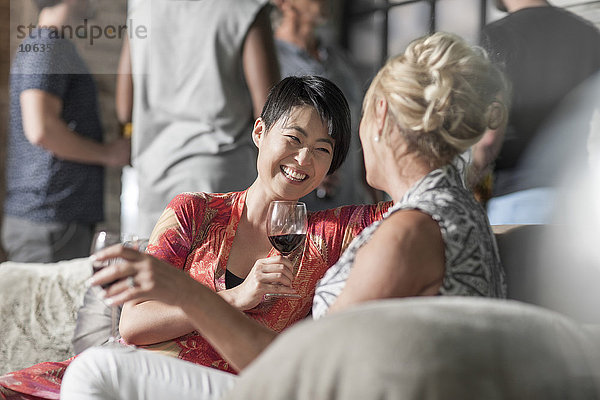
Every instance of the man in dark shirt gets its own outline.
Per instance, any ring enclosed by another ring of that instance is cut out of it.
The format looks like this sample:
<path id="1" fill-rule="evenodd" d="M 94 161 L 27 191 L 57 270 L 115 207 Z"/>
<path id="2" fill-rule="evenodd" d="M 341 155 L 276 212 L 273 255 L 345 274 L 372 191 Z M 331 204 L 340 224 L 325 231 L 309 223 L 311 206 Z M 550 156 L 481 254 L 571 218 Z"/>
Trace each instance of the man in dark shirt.
<path id="1" fill-rule="evenodd" d="M 551 6 L 546 0 L 496 0 L 498 8 L 511 14 L 486 26 L 483 31 L 482 44 L 488 51 L 492 59 L 503 67 L 512 84 L 513 95 L 506 135 L 495 165 L 495 177 L 493 197 L 487 205 L 491 224 L 526 223 L 543 223 L 548 221 L 553 195 L 550 182 L 542 175 L 534 175 L 523 162 L 525 156 L 535 159 L 538 148 L 535 144 L 545 132 L 544 124 L 567 95 L 600 68 L 600 31 L 589 22 L 563 9 Z"/>
<path id="2" fill-rule="evenodd" d="M 98 111 L 97 95 L 94 81 L 72 42 L 63 36 L 65 26 L 74 27 L 88 16 L 90 8 L 87 0 L 36 0 L 40 13 L 37 28 L 29 30 L 25 39 L 19 47 L 11 69 L 10 84 L 10 130 L 7 152 L 7 183 L 2 232 L 2 241 L 9 260 L 25 262 L 51 262 L 88 255 L 95 224 L 103 219 L 103 166 L 121 166 L 129 163 L 130 141 L 123 139 L 107 144 L 102 143 L 102 129 Z"/>

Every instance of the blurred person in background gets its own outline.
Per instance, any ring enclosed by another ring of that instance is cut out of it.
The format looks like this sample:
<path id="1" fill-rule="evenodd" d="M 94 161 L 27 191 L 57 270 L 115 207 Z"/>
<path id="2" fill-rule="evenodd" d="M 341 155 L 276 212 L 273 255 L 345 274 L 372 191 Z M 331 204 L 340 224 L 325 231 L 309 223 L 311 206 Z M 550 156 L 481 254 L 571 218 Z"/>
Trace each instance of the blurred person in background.
<path id="1" fill-rule="evenodd" d="M 536 157 L 525 156 L 524 162 L 527 168 L 551 183 L 556 193 L 549 225 L 520 227 L 515 230 L 514 240 L 518 240 L 518 249 L 527 249 L 518 258 L 528 266 L 524 274 L 519 274 L 519 282 L 508 282 L 521 300 L 558 311 L 582 323 L 600 324 L 600 314 L 597 310 L 598 298 L 597 282 L 600 278 L 600 249 L 597 244 L 600 224 L 600 110 L 600 73 L 596 73 L 581 84 L 555 109 L 543 128 L 543 140 L 535 141 Z"/>
<path id="2" fill-rule="evenodd" d="M 133 26 L 147 26 L 148 37 L 132 35 L 129 43 L 133 86 L 132 124 L 132 160 L 139 188 L 137 234 L 148 238 L 166 205 L 179 193 L 192 191 L 225 192 L 244 189 L 252 183 L 256 176 L 256 152 L 250 136 L 254 119 L 259 115 L 269 90 L 279 79 L 279 75 L 266 0 L 152 1 L 133 0 L 129 2 L 128 19 Z"/>
<path id="3" fill-rule="evenodd" d="M 598 244 L 600 223 L 600 72 L 589 78 L 573 92 L 553 116 L 547 132 L 548 140 L 544 143 L 542 157 L 531 161 L 532 167 L 549 172 L 552 180 L 557 188 L 557 194 L 551 220 L 552 225 L 547 228 L 537 249 L 537 263 L 531 266 L 531 273 L 539 277 L 535 300 L 540 304 L 563 313 L 579 321 L 589 324 L 600 324 L 600 314 L 597 308 L 599 301 L 597 284 L 600 279 L 600 248 Z M 551 160 L 563 155 L 559 164 L 562 168 L 552 165 Z M 567 138 L 563 135 L 565 131 L 574 133 Z"/>
<path id="4" fill-rule="evenodd" d="M 491 224 L 548 223 L 555 194 L 550 182 L 542 176 L 533 174 L 522 161 L 525 153 L 535 160 L 539 151 L 533 141 L 543 142 L 541 127 L 557 106 L 573 89 L 600 68 L 600 31 L 589 22 L 563 9 L 555 7 L 544 0 L 495 0 L 499 10 L 510 12 L 507 16 L 486 26 L 483 31 L 482 44 L 495 62 L 502 66 L 512 84 L 513 92 L 508 124 L 504 140 L 495 163 L 493 196 L 488 205 L 488 214 Z M 489 147 L 499 147 L 497 142 L 489 141 Z M 563 132 L 564 135 L 573 135 L 573 132 Z"/>
<path id="5" fill-rule="evenodd" d="M 348 158 L 343 165 L 334 175 L 327 177 L 317 189 L 302 199 L 310 210 L 321 210 L 344 205 L 366 203 L 377 200 L 375 190 L 367 186 L 358 134 L 358 126 L 362 97 L 362 89 L 351 59 L 341 48 L 325 41 L 319 31 L 327 22 L 330 14 L 331 2 L 327 0 L 271 0 L 274 5 L 272 16 L 277 54 L 282 77 L 298 75 L 316 75 L 328 78 L 341 88 L 349 102 L 352 114 L 353 130 L 353 138 Z"/>
<path id="6" fill-rule="evenodd" d="M 29 31 L 14 59 L 10 77 L 10 129 L 7 152 L 7 182 L 2 231 L 2 241 L 9 260 L 23 262 L 50 262 L 88 256 L 96 224 L 104 219 L 103 196 L 104 166 L 118 167 L 128 164 L 130 159 L 130 140 L 120 139 L 110 143 L 102 143 L 102 128 L 99 116 L 96 86 L 85 63 L 68 37 L 62 37 L 63 27 L 73 27 L 94 15 L 89 0 L 34 0 L 40 11 L 37 27 Z"/>

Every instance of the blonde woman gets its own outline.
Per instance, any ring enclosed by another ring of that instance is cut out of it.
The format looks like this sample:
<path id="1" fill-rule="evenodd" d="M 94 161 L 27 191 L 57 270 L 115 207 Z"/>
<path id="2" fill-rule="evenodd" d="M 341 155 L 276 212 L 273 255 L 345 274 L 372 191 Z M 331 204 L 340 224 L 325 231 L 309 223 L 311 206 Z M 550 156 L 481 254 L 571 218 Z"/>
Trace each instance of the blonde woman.
<path id="1" fill-rule="evenodd" d="M 365 96 L 360 133 L 369 185 L 389 193 L 395 202 L 384 221 L 375 222 L 359 236 L 320 282 L 313 305 L 313 317 L 321 317 L 332 305 L 332 310 L 345 308 L 353 304 L 374 299 L 426 295 L 469 295 L 495 297 L 506 297 L 504 275 L 497 253 L 495 241 L 485 213 L 463 186 L 463 180 L 453 161 L 477 142 L 485 132 L 498 129 L 505 121 L 501 104 L 506 86 L 499 71 L 492 66 L 480 49 L 473 48 L 457 36 L 445 33 L 438 33 L 411 43 L 403 55 L 391 59 L 377 74 Z M 370 260 L 378 259 L 376 273 Z"/>
<path id="2" fill-rule="evenodd" d="M 488 127 L 495 124 L 492 105 L 500 88 L 489 77 L 493 68 L 483 54 L 452 34 L 439 33 L 414 41 L 403 55 L 390 60 L 376 76 L 365 98 L 360 132 L 369 184 L 391 194 L 395 204 L 382 222 L 364 229 L 318 285 L 312 313 L 317 317 L 349 307 L 356 303 L 380 298 L 441 294 L 504 297 L 506 293 L 504 278 L 492 233 L 483 210 L 464 187 L 458 172 L 452 164 L 453 159 L 476 142 Z M 136 283 L 135 289 L 117 283 L 106 294 L 117 303 L 146 298 L 155 299 L 179 309 L 191 322 L 237 370 L 242 370 L 276 338 L 277 333 L 248 318 L 206 287 L 150 257 L 129 249 L 114 247 L 99 254 L 99 260 L 122 256 L 127 261 L 117 266 L 106 268 L 94 277 L 95 285 L 132 277 Z M 61 399 L 124 398 L 174 398 L 217 399 L 237 382 L 234 375 L 155 354 L 141 351 L 93 349 L 82 354 L 67 370 L 61 392 Z"/>

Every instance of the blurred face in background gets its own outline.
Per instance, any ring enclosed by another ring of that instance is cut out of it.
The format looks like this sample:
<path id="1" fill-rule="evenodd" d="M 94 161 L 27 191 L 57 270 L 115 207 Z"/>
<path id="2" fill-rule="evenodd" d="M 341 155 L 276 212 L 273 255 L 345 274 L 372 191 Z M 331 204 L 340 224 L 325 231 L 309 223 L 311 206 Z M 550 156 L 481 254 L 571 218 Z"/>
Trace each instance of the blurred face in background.
<path id="1" fill-rule="evenodd" d="M 329 17 L 330 12 L 328 0 L 287 0 L 288 5 L 290 10 L 296 14 L 296 18 L 302 23 L 317 26 L 324 24 Z"/>

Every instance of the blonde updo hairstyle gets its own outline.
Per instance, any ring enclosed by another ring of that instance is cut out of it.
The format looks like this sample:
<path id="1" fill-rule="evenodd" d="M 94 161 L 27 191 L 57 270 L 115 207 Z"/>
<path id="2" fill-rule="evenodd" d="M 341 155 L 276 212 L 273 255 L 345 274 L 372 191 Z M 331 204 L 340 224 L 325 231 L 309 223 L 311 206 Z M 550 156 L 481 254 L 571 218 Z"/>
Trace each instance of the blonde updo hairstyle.
<path id="1" fill-rule="evenodd" d="M 431 167 L 437 168 L 448 163 L 478 141 L 487 128 L 496 129 L 506 122 L 506 108 L 498 98 L 507 98 L 507 84 L 501 72 L 490 63 L 483 49 L 471 46 L 458 36 L 447 33 L 439 32 L 411 42 L 403 55 L 391 58 L 378 73 L 373 80 L 365 96 L 363 107 L 364 112 L 372 110 L 378 98 L 386 98 L 388 109 L 383 135 L 389 144 L 390 125 L 396 123 L 408 146 L 408 151 L 416 152 L 427 160 Z"/>

